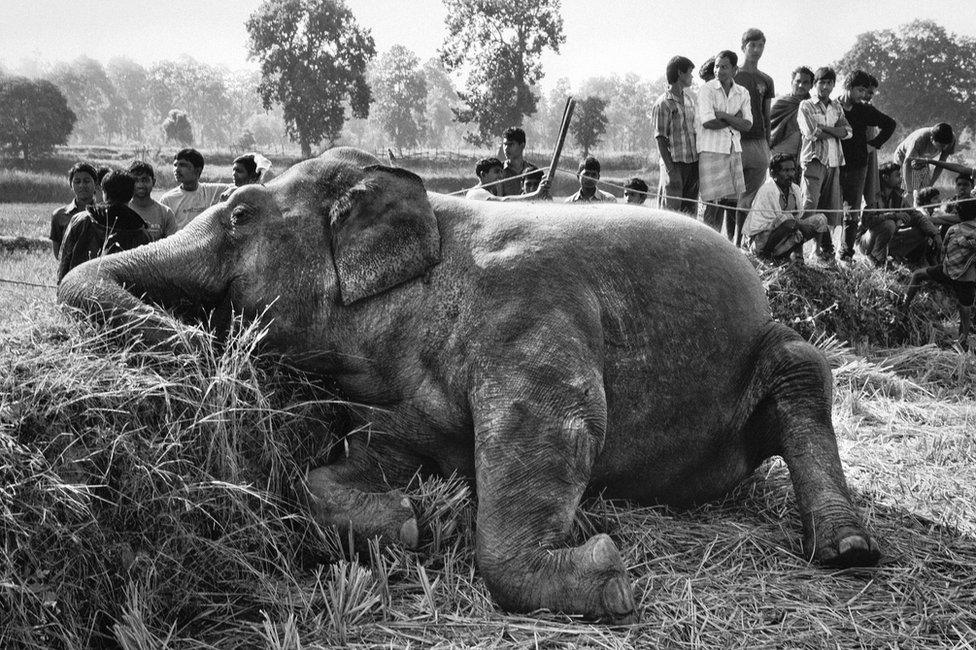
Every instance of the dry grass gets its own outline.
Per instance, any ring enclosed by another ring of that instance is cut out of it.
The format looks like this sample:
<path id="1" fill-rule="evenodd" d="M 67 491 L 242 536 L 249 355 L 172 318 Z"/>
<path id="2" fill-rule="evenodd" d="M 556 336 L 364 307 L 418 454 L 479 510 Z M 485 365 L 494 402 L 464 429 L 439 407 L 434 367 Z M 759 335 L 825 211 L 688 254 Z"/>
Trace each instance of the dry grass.
<path id="1" fill-rule="evenodd" d="M 921 337 L 912 347 L 851 346 L 823 333 L 817 339 L 835 372 L 834 422 L 851 489 L 885 554 L 879 568 L 828 572 L 801 560 L 799 524 L 788 474 L 781 460 L 770 461 L 725 501 L 685 511 L 591 500 L 580 511 L 576 537 L 607 531 L 621 548 L 635 586 L 640 623 L 615 629 L 549 613 L 513 616 L 497 610 L 473 562 L 473 506 L 467 484 L 457 481 L 419 481 L 411 490 L 428 533 L 420 552 L 372 548 L 362 557 L 350 557 L 347 543 L 305 516 L 304 471 L 325 462 L 344 422 L 324 387 L 254 354 L 261 330 L 241 327 L 227 344 L 195 346 L 195 353 L 110 346 L 86 326 L 68 322 L 53 311 L 50 292 L 1 288 L 6 317 L 19 311 L 0 350 L 0 647 L 63 648 L 103 644 L 129 648 L 503 647 L 592 648 L 688 647 L 971 647 L 976 644 L 976 482 L 976 363 L 973 356 L 936 348 Z M 20 254 L 6 259 L 1 275 L 47 273 L 50 255 Z"/>
<path id="2" fill-rule="evenodd" d="M 50 233 L 50 221 L 53 211 L 70 200 L 70 190 L 69 199 L 59 203 L 0 203 L 0 235 L 7 236 L 41 237 L 48 238 Z"/>

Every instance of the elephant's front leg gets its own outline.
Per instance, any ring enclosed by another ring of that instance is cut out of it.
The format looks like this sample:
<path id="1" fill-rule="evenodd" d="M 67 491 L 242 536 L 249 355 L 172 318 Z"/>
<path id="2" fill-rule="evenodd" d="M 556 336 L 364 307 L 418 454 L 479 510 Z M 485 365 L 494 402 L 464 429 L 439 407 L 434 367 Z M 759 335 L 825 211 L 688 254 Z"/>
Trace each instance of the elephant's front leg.
<path id="1" fill-rule="evenodd" d="M 601 377 L 595 372 L 571 374 L 565 367 L 502 374 L 483 381 L 472 393 L 476 443 L 475 457 L 478 498 L 477 529 L 477 563 L 492 593 L 502 607 L 515 611 L 530 611 L 541 608 L 625 623 L 634 617 L 634 604 L 631 586 L 618 550 L 607 534 L 594 536 L 581 546 L 568 546 L 576 510 L 603 442 L 606 424 L 606 406 Z"/>

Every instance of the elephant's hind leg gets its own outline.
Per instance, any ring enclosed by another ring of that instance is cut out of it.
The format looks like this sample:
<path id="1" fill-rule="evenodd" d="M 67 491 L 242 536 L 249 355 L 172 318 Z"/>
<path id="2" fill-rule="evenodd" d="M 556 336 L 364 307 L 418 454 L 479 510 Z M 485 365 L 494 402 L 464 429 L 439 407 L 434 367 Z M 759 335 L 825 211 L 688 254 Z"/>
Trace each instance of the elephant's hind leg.
<path id="1" fill-rule="evenodd" d="M 477 559 L 480 570 L 494 597 L 504 609 L 527 612 L 542 608 L 619 622 L 631 620 L 634 614 L 633 592 L 617 547 L 607 535 L 596 535 L 579 547 L 568 546 L 575 513 L 603 441 L 606 424 L 606 408 L 602 382 L 591 368 L 589 377 L 578 381 L 565 379 L 569 371 L 563 367 L 558 369 L 503 372 L 497 379 L 483 381 L 471 397 L 475 423 L 475 457 L 478 497 L 477 530 Z"/>
<path id="2" fill-rule="evenodd" d="M 808 557 L 828 566 L 862 566 L 875 564 L 881 555 L 877 545 L 865 528 L 851 500 L 840 460 L 831 418 L 832 376 L 824 355 L 790 329 L 777 323 L 770 323 L 756 349 L 756 368 L 751 387 L 753 398 L 760 402 L 746 425 L 747 435 L 757 459 L 780 454 L 788 466 L 800 511 L 804 535 L 804 550 Z"/>
<path id="3" fill-rule="evenodd" d="M 351 533 L 358 546 L 364 547 L 365 540 L 377 536 L 383 544 L 398 542 L 409 548 L 416 548 L 419 540 L 417 520 L 410 500 L 396 488 L 405 486 L 415 468 L 391 450 L 369 448 L 365 444 L 352 442 L 348 457 L 309 472 L 308 481 L 312 514 L 320 524 L 337 527 L 344 537 Z"/>

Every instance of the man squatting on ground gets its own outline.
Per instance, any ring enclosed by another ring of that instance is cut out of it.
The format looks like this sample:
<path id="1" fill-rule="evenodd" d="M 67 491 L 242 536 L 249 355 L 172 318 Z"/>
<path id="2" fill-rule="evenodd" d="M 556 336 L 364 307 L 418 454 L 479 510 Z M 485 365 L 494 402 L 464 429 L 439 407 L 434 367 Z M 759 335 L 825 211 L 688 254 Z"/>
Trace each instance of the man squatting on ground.
<path id="1" fill-rule="evenodd" d="M 735 82 L 749 91 L 752 120 L 752 126 L 741 134 L 742 161 L 745 190 L 738 198 L 734 242 L 736 246 L 741 246 L 743 225 L 756 193 L 765 181 L 770 158 L 770 125 L 771 101 L 775 95 L 773 78 L 758 69 L 758 63 L 764 51 L 766 40 L 762 31 L 751 27 L 742 36 L 741 47 L 744 57 L 743 63 L 735 75 Z"/>
<path id="2" fill-rule="evenodd" d="M 797 261 L 803 262 L 803 244 L 827 230 L 827 220 L 823 214 L 810 214 L 803 212 L 800 187 L 795 183 L 797 168 L 796 160 L 791 154 L 774 154 L 769 164 L 770 179 L 760 187 L 753 201 L 743 229 L 752 251 L 759 257 L 769 259 L 781 259 L 794 253 Z"/>
<path id="3" fill-rule="evenodd" d="M 942 243 L 937 226 L 929 217 L 913 207 L 901 187 L 901 176 L 900 167 L 895 161 L 883 164 L 879 170 L 880 190 L 874 202 L 876 208 L 888 210 L 883 212 L 866 212 L 863 216 L 858 238 L 858 247 L 875 265 L 882 266 L 889 257 L 908 264 L 934 263 L 941 257 Z"/>
<path id="4" fill-rule="evenodd" d="M 58 259 L 65 232 L 73 216 L 84 211 L 90 206 L 94 204 L 97 171 L 94 166 L 86 162 L 77 162 L 69 169 L 68 178 L 74 197 L 71 202 L 64 206 L 58 208 L 52 213 L 50 233 L 54 257 Z"/>
<path id="5" fill-rule="evenodd" d="M 172 210 L 176 219 L 177 229 L 182 229 L 194 218 L 217 202 L 222 192 L 231 186 L 223 183 L 208 183 L 199 181 L 204 167 L 204 156 L 191 147 L 179 150 L 173 159 L 174 177 L 179 185 L 169 190 L 160 198 L 160 202 Z"/>
<path id="6" fill-rule="evenodd" d="M 840 172 L 840 180 L 842 199 L 847 208 L 844 218 L 844 236 L 840 256 L 842 260 L 851 260 L 854 255 L 854 246 L 860 223 L 860 214 L 869 164 L 869 153 L 876 151 L 889 140 L 896 127 L 895 120 L 881 112 L 872 105 L 864 103 L 874 79 L 862 70 L 856 70 L 845 76 L 844 91 L 838 99 L 851 129 L 851 137 L 841 142 L 844 159 Z M 867 134 L 870 127 L 877 128 L 877 135 L 869 140 Z"/>
<path id="7" fill-rule="evenodd" d="M 698 125 L 697 142 L 699 157 L 699 183 L 701 200 L 712 204 L 706 205 L 703 216 L 703 222 L 716 230 L 722 230 L 722 209 L 713 204 L 723 200 L 730 207 L 734 207 L 745 188 L 742 167 L 741 133 L 749 130 L 753 123 L 750 97 L 748 91 L 733 81 L 737 67 L 738 57 L 733 51 L 725 50 L 716 55 L 714 63 L 715 78 L 705 83 L 698 97 Z M 727 234 L 731 240 L 734 236 L 734 208 L 731 215 L 726 214 Z"/>
<path id="8" fill-rule="evenodd" d="M 690 89 L 693 83 L 694 63 L 686 57 L 676 55 L 667 64 L 666 75 L 670 88 L 658 98 L 652 108 L 651 117 L 658 151 L 660 155 L 658 201 L 658 207 L 684 212 L 692 216 L 697 216 L 697 201 L 699 190 L 699 159 L 696 138 L 696 118 L 697 108 L 694 94 Z"/>
<path id="9" fill-rule="evenodd" d="M 802 137 L 801 161 L 803 169 L 802 188 L 804 199 L 804 212 L 825 211 L 828 221 L 828 230 L 818 237 L 818 255 L 822 261 L 833 263 L 835 254 L 831 229 L 841 225 L 842 221 L 839 171 L 844 162 L 840 141 L 851 137 L 851 131 L 839 102 L 830 99 L 836 80 L 836 73 L 830 67 L 821 67 L 814 74 L 815 96 L 801 102 L 797 117 Z"/>

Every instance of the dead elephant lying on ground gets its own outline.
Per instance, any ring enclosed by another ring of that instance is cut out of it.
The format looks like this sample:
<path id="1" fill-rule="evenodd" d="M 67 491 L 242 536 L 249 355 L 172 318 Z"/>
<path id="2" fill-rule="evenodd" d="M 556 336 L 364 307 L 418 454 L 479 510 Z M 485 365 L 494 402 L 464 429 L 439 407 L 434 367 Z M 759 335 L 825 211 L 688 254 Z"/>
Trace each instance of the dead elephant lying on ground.
<path id="1" fill-rule="evenodd" d="M 806 554 L 820 563 L 836 566 L 873 564 L 880 554 L 849 499 L 831 421 L 831 375 L 822 353 L 773 320 L 760 281 L 748 261 L 720 235 L 684 216 L 613 205 L 499 204 L 467 201 L 426 192 L 419 178 L 356 150 L 340 148 L 296 165 L 266 186 L 248 185 L 195 219 L 185 230 L 160 242 L 81 265 L 64 278 L 58 298 L 96 317 L 136 326 L 147 340 L 161 340 L 173 332 L 173 318 L 157 307 L 232 308 L 252 318 L 267 309 L 270 326 L 267 342 L 299 366 L 333 376 L 351 400 L 382 407 L 372 426 L 386 435 L 352 440 L 348 457 L 310 473 L 319 520 L 357 533 L 415 545 L 418 526 L 410 503 L 397 491 L 419 469 L 471 477 L 478 492 L 476 560 L 492 593 L 503 607 L 521 612 L 542 608 L 618 621 L 634 618 L 632 588 L 617 548 L 607 535 L 596 535 L 579 547 L 567 546 L 574 514 L 584 492 L 603 491 L 609 497 L 684 505 L 723 496 L 772 454 L 784 457 L 799 501 Z"/>

